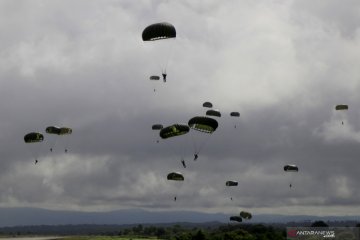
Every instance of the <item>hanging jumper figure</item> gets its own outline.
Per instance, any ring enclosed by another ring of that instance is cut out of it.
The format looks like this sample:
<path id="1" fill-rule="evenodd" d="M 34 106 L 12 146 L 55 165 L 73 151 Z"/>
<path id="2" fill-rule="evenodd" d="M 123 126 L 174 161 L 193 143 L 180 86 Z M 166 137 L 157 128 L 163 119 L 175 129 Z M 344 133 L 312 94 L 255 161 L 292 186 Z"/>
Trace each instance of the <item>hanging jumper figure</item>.
<path id="1" fill-rule="evenodd" d="M 35 159 L 35 165 L 39 162 L 37 161 L 39 160 Z"/>
<path id="2" fill-rule="evenodd" d="M 174 198 L 174 201 L 178 200 L 177 199 L 176 195 Z"/>
<path id="3" fill-rule="evenodd" d="M 198 154 L 195 153 L 194 156 L 194 160 L 195 162 L 198 158 Z"/>
<path id="4" fill-rule="evenodd" d="M 65 153 L 69 152 L 67 151 L 69 150 L 65 149 Z"/>
<path id="5" fill-rule="evenodd" d="M 186 164 L 184 159 L 181 159 L 181 162 L 184 168 L 186 168 Z"/>
<path id="6" fill-rule="evenodd" d="M 290 184 L 289 187 L 292 188 L 292 184 Z"/>
<path id="7" fill-rule="evenodd" d="M 166 79 L 167 75 L 165 70 L 162 74 L 163 78 L 163 82 L 166 82 Z"/>
<path id="8" fill-rule="evenodd" d="M 50 148 L 50 152 L 54 151 L 53 150 L 53 148 Z"/>

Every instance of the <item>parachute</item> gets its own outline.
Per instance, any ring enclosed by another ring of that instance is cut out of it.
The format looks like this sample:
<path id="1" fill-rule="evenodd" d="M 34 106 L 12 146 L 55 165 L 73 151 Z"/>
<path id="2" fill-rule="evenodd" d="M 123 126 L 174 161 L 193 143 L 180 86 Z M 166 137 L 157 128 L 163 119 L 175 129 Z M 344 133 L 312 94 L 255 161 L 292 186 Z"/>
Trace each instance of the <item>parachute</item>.
<path id="1" fill-rule="evenodd" d="M 158 76 L 150 76 L 150 80 L 154 80 L 155 81 L 160 80 L 160 77 Z"/>
<path id="2" fill-rule="evenodd" d="M 46 128 L 46 133 L 50 134 L 54 134 L 59 135 L 61 130 L 60 131 L 60 127 L 54 126 L 50 126 Z"/>
<path id="3" fill-rule="evenodd" d="M 240 117 L 240 113 L 238 112 L 232 112 L 231 111 L 230 116 L 235 117 Z"/>
<path id="4" fill-rule="evenodd" d="M 298 172 L 298 167 L 295 165 L 285 165 L 284 167 L 284 171 L 287 172 Z M 289 185 L 290 189 L 292 187 L 292 183 L 294 179 L 293 180 L 294 176 L 293 175 Z"/>
<path id="5" fill-rule="evenodd" d="M 213 106 L 211 102 L 204 102 L 203 105 L 203 107 L 210 108 L 214 107 Z"/>
<path id="6" fill-rule="evenodd" d="M 177 172 L 172 172 L 167 175 L 167 180 L 180 181 L 184 181 L 184 177 L 181 173 Z"/>
<path id="7" fill-rule="evenodd" d="M 63 136 L 72 134 L 72 129 L 67 127 L 49 126 L 46 129 L 46 133 L 53 135 Z M 52 152 L 55 144 L 58 139 L 59 138 L 53 138 L 49 140 L 50 144 L 50 151 Z M 67 146 L 65 146 L 65 152 L 67 152 Z M 65 142 L 64 144 L 66 145 Z"/>
<path id="8" fill-rule="evenodd" d="M 175 27 L 171 24 L 166 22 L 160 22 L 162 23 L 158 23 L 152 24 L 148 26 L 144 29 L 142 33 L 142 37 L 143 41 L 152 41 L 171 38 L 176 38 L 176 31 Z"/>
<path id="9" fill-rule="evenodd" d="M 242 218 L 239 216 L 231 216 L 230 219 L 230 221 L 242 222 Z"/>
<path id="10" fill-rule="evenodd" d="M 248 212 L 244 211 L 242 211 L 241 210 L 240 215 L 243 219 L 250 220 L 252 218 L 252 214 Z"/>
<path id="11" fill-rule="evenodd" d="M 338 105 L 336 105 L 335 109 L 338 110 L 348 110 L 349 106 L 348 108 L 348 105 L 342 104 Z"/>
<path id="12" fill-rule="evenodd" d="M 166 22 L 160 22 L 162 23 L 158 23 L 152 24 L 148 26 L 143 30 L 142 35 L 142 40 L 145 41 L 154 41 L 167 39 L 171 39 L 176 38 L 176 31 L 175 27 L 171 24 Z M 164 49 L 166 44 L 161 43 L 159 47 L 161 48 L 157 50 L 157 55 L 156 55 L 158 59 L 163 59 L 164 57 L 164 62 L 160 65 L 164 82 L 166 82 L 166 79 L 167 75 L 166 70 L 168 62 L 169 54 L 170 50 L 166 50 L 164 56 L 159 52 Z M 159 41 L 162 42 L 164 41 Z"/>
<path id="13" fill-rule="evenodd" d="M 230 115 L 232 117 L 240 117 L 240 113 L 238 112 L 231 112 Z M 236 128 L 236 121 L 234 121 L 234 128 Z"/>
<path id="14" fill-rule="evenodd" d="M 229 180 L 231 181 L 226 181 L 226 186 L 238 186 L 238 182 L 237 181 L 233 181 Z"/>
<path id="15" fill-rule="evenodd" d="M 156 91 L 156 85 L 158 81 L 159 79 L 160 81 L 160 77 L 158 76 L 152 75 L 154 76 L 150 76 L 150 79 L 153 84 L 152 83 L 154 90 L 155 93 Z"/>
<path id="16" fill-rule="evenodd" d="M 197 160 L 199 154 L 202 148 L 205 144 L 209 137 L 204 135 L 203 133 L 211 134 L 216 130 L 218 126 L 218 122 L 216 120 L 209 117 L 203 116 L 198 116 L 191 118 L 188 122 L 189 127 L 192 129 L 197 131 L 201 133 L 202 134 L 198 134 L 194 133 L 193 135 L 194 139 L 193 138 L 194 146 L 194 161 Z"/>
<path id="17" fill-rule="evenodd" d="M 207 117 L 198 116 L 190 119 L 188 122 L 189 127 L 195 130 L 202 132 L 211 134 L 212 133 L 216 130 L 218 126 L 218 122 L 214 119 Z"/>
<path id="18" fill-rule="evenodd" d="M 295 165 L 285 165 L 284 167 L 284 171 L 287 172 L 298 172 L 298 167 Z"/>
<path id="19" fill-rule="evenodd" d="M 166 127 L 162 129 L 161 129 L 160 133 L 160 137 L 163 139 L 172 138 L 170 137 L 180 136 L 185 134 L 189 132 L 190 128 L 186 125 L 180 124 L 173 124 L 173 125 Z"/>
<path id="20" fill-rule="evenodd" d="M 183 181 L 184 181 L 184 176 L 179 172 L 172 172 L 167 175 L 167 180 L 174 181 L 181 183 L 180 185 L 176 186 L 176 191 L 180 191 L 179 190 L 181 186 Z M 177 193 L 174 197 L 174 201 L 178 200 L 177 199 Z"/>
<path id="21" fill-rule="evenodd" d="M 209 116 L 221 117 L 221 114 L 219 110 L 209 109 L 211 110 L 206 111 L 206 115 Z"/>
<path id="22" fill-rule="evenodd" d="M 163 125 L 161 124 L 155 124 L 153 125 L 152 126 L 152 130 L 159 130 L 163 129 Z"/>
<path id="23" fill-rule="evenodd" d="M 335 110 L 337 111 L 341 111 L 348 110 L 349 109 L 348 105 L 344 104 L 339 104 L 341 105 L 336 105 Z M 344 122 L 342 119 L 342 124 L 343 126 Z M 343 119 L 345 116 L 342 116 Z"/>
<path id="24" fill-rule="evenodd" d="M 24 137 L 25 144 L 26 143 L 36 143 L 41 142 L 45 139 L 44 138 L 43 134 L 42 134 L 38 132 L 33 132 L 26 134 Z"/>
<path id="25" fill-rule="evenodd" d="M 62 128 L 55 126 L 50 126 L 46 128 L 46 133 L 50 134 L 61 135 L 68 135 L 72 133 L 72 129 L 71 128 L 63 127 Z"/>
<path id="26" fill-rule="evenodd" d="M 72 134 L 72 129 L 67 127 L 63 127 L 59 129 L 61 130 L 60 131 L 59 135 L 68 135 Z"/>
<path id="27" fill-rule="evenodd" d="M 28 145 L 30 150 L 32 153 L 34 159 L 35 165 L 38 161 L 38 157 L 41 146 L 39 143 L 43 142 L 44 138 L 43 134 L 38 132 L 30 132 L 24 136 L 24 142 L 27 144 L 31 144 L 29 145 Z M 30 146 L 31 145 L 33 146 Z"/>

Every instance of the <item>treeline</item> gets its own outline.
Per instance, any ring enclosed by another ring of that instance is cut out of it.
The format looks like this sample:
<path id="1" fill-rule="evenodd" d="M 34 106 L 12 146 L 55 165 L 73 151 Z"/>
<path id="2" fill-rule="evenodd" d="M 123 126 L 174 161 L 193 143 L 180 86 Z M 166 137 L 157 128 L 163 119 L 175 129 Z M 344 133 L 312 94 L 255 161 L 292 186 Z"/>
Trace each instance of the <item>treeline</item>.
<path id="1" fill-rule="evenodd" d="M 265 226 L 260 224 L 252 225 L 224 225 L 214 229 L 210 228 L 190 228 L 192 229 L 184 228 L 179 225 L 175 225 L 171 227 L 165 228 L 161 228 L 143 227 L 139 225 L 131 230 L 127 229 L 125 230 L 131 232 L 121 232 L 125 236 L 132 236 L 132 234 L 137 237 L 141 236 L 152 237 L 156 237 L 161 239 L 172 240 L 277 240 L 286 239 L 286 235 L 285 229 L 277 229 L 271 226 Z"/>
<path id="2" fill-rule="evenodd" d="M 182 224 L 164 224 L 152 225 L 148 224 L 124 225 L 94 225 L 90 224 L 82 225 L 61 225 L 53 226 L 49 225 L 33 226 L 28 226 L 6 227 L 0 228 L 0 236 L 13 236 L 17 237 L 22 236 L 57 235 L 61 236 L 80 235 L 96 235 L 132 238 L 149 238 L 171 240 L 277 240 L 286 239 L 286 227 L 282 226 L 269 226 L 261 224 L 224 224 L 218 223 L 198 224 L 184 223 Z M 324 227 L 333 226 L 328 222 L 316 221 L 306 225 L 309 227 Z M 354 222 L 348 227 L 360 227 L 359 223 Z M 302 224 L 293 225 L 300 227 Z"/>
<path id="3" fill-rule="evenodd" d="M 214 225 L 198 227 L 194 225 L 188 224 L 184 226 L 179 224 L 164 226 L 155 226 L 151 225 L 145 226 L 140 224 L 138 225 L 129 226 L 109 225 L 73 225 L 51 226 L 46 225 L 38 226 L 22 226 L 16 227 L 0 228 L 0 236 L 13 236 L 50 235 L 70 236 L 71 235 L 93 235 L 116 236 L 132 238 L 154 238 L 170 240 L 238 240 L 242 239 L 251 240 L 276 240 L 285 239 L 285 229 L 278 229 L 270 226 L 266 226 L 259 224 L 254 225 L 250 224 L 246 225 L 242 224 L 233 224 L 214 226 Z"/>

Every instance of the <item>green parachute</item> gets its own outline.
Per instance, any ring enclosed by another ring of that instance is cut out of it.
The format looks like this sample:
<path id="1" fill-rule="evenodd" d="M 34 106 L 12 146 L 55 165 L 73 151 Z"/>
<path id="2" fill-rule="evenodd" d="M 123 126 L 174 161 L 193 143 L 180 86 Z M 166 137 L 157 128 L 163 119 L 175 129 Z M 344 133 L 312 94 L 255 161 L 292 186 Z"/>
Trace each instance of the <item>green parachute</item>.
<path id="1" fill-rule="evenodd" d="M 349 108 L 349 106 L 345 104 L 339 104 L 341 105 L 336 105 L 335 108 L 336 111 L 341 111 L 348 110 Z M 342 125 L 344 125 L 344 120 L 342 120 Z M 343 118 L 345 118 L 344 114 L 342 117 Z"/>
<path id="2" fill-rule="evenodd" d="M 155 41 L 167 39 L 172 39 L 176 38 L 176 31 L 175 27 L 171 24 L 166 22 L 161 22 L 159 23 L 151 24 L 144 29 L 142 33 L 142 40 L 146 42 L 151 41 Z M 160 52 L 164 49 L 166 44 L 164 44 L 163 45 L 163 41 L 160 41 L 162 44 L 159 45 L 160 49 L 158 49 L 157 54 L 157 58 L 160 60 L 164 59 L 162 64 L 160 64 L 161 69 L 163 78 L 163 81 L 166 82 L 167 72 L 166 74 L 166 69 L 167 67 L 170 49 L 166 50 L 164 56 Z"/>
<path id="3" fill-rule="evenodd" d="M 198 159 L 198 155 L 209 138 L 209 136 L 204 136 L 204 134 L 202 133 L 211 134 L 216 130 L 218 126 L 218 122 L 214 119 L 209 117 L 203 116 L 198 116 L 191 118 L 188 122 L 189 127 L 194 130 L 200 133 L 196 134 L 193 134 L 194 154 L 194 161 Z"/>
<path id="4" fill-rule="evenodd" d="M 238 182 L 237 181 L 233 181 L 229 180 L 228 182 L 227 180 L 225 185 L 230 187 L 231 186 L 238 186 Z"/>
<path id="5" fill-rule="evenodd" d="M 33 132 L 26 134 L 24 137 L 25 144 L 26 143 L 36 143 L 41 142 L 45 139 L 44 138 L 43 134 L 42 134 L 38 132 Z"/>
<path id="6" fill-rule="evenodd" d="M 216 130 L 218 126 L 218 122 L 214 119 L 208 117 L 202 116 L 198 116 L 191 118 L 188 122 L 188 124 L 190 128 L 195 130 L 198 131 L 211 134 Z"/>
<path id="7" fill-rule="evenodd" d="M 221 117 L 221 114 L 219 110 L 213 109 L 208 110 L 206 111 L 206 115 L 209 116 Z"/>
<path id="8" fill-rule="evenodd" d="M 183 181 L 184 181 L 184 175 L 179 172 L 172 172 L 167 175 L 167 180 L 171 181 L 175 181 L 176 182 L 181 183 L 180 185 L 176 186 L 177 191 L 179 191 L 180 188 Z M 174 197 L 174 201 L 178 200 L 177 199 L 177 193 Z"/>
<path id="9" fill-rule="evenodd" d="M 167 180 L 180 181 L 184 181 L 184 177 L 183 174 L 182 174 L 179 172 L 172 172 L 167 175 Z"/>
<path id="10" fill-rule="evenodd" d="M 175 27 L 171 24 L 166 22 L 160 22 L 162 23 L 158 23 L 152 24 L 148 26 L 144 29 L 142 33 L 142 37 L 143 41 L 154 41 L 164 39 L 172 38 L 176 38 L 176 31 Z"/>
<path id="11" fill-rule="evenodd" d="M 46 133 L 47 133 L 51 135 L 64 136 L 72 134 L 73 131 L 72 128 L 67 127 L 49 126 L 45 128 Z M 59 139 L 55 137 L 55 138 L 50 139 L 50 150 L 52 153 L 53 149 L 53 148 L 58 140 Z M 64 144 L 65 144 L 65 151 L 67 154 L 68 150 L 66 144 L 66 140 Z"/>
<path id="12" fill-rule="evenodd" d="M 213 106 L 211 102 L 204 102 L 203 105 L 203 107 L 210 108 L 214 107 Z"/>
<path id="13" fill-rule="evenodd" d="M 163 129 L 163 125 L 161 124 L 155 124 L 153 125 L 152 126 L 152 130 L 159 130 Z"/>
<path id="14" fill-rule="evenodd" d="M 28 146 L 32 154 L 34 159 L 34 163 L 36 164 L 38 163 L 38 159 L 39 153 L 41 146 L 39 143 L 43 142 L 44 138 L 43 134 L 39 132 L 30 132 L 24 136 L 24 141 L 26 144 L 30 144 Z"/>
<path id="15" fill-rule="evenodd" d="M 182 124 L 173 124 L 173 125 L 166 127 L 162 129 L 161 129 L 160 133 L 160 137 L 163 139 L 165 139 L 169 138 L 183 135 L 189 132 L 190 128 L 186 125 Z"/>
<path id="16" fill-rule="evenodd" d="M 291 173 L 292 172 L 297 172 L 299 171 L 298 166 L 294 165 L 285 165 L 284 167 L 284 171 L 287 172 Z M 292 178 L 290 182 L 289 186 L 291 189 L 293 184 L 292 183 L 294 180 L 294 176 L 292 176 Z"/>
<path id="17" fill-rule="evenodd" d="M 236 118 L 240 117 L 240 113 L 238 112 L 231 112 L 230 115 L 231 117 Z M 232 121 L 234 122 L 234 128 L 238 127 L 236 125 L 237 120 Z"/>

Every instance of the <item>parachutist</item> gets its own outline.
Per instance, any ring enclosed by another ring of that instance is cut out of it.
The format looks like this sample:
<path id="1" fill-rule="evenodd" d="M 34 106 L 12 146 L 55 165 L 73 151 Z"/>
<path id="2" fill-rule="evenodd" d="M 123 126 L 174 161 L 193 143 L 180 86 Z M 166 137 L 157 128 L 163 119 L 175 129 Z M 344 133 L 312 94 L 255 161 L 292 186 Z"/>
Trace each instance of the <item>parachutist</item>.
<path id="1" fill-rule="evenodd" d="M 162 74 L 163 78 L 163 82 L 167 82 L 166 81 L 167 74 L 165 72 L 163 73 Z"/>
<path id="2" fill-rule="evenodd" d="M 198 154 L 194 154 L 194 160 L 195 162 L 198 158 Z"/>
<path id="3" fill-rule="evenodd" d="M 69 150 L 65 149 L 65 153 L 69 152 L 67 151 Z"/>
<path id="4" fill-rule="evenodd" d="M 186 164 L 184 160 L 185 159 L 181 159 L 181 162 L 184 168 L 186 168 Z"/>
<path id="5" fill-rule="evenodd" d="M 231 198 L 230 198 L 232 202 L 233 200 L 232 196 Z"/>
<path id="6" fill-rule="evenodd" d="M 37 158 L 36 160 L 35 158 L 35 164 L 39 163 L 38 162 Z"/>
<path id="7" fill-rule="evenodd" d="M 290 184 L 289 187 L 292 188 L 292 184 Z"/>
<path id="8" fill-rule="evenodd" d="M 344 125 L 344 122 L 342 120 L 342 125 Z"/>
<path id="9" fill-rule="evenodd" d="M 177 199 L 176 195 L 174 198 L 174 201 L 178 200 Z"/>
<path id="10" fill-rule="evenodd" d="M 50 148 L 50 152 L 54 151 L 52 150 L 54 149 Z"/>

